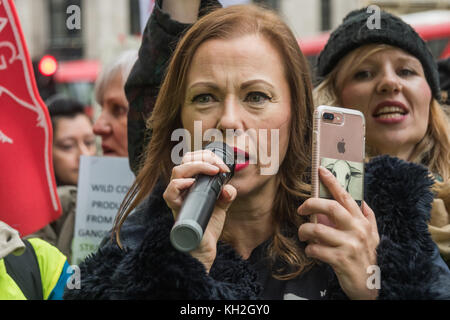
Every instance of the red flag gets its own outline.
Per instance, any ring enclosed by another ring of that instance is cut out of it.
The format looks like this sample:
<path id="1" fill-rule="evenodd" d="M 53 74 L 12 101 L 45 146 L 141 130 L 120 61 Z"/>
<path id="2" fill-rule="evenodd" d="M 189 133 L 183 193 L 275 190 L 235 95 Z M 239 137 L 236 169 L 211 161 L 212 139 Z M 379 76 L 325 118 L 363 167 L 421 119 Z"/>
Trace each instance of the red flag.
<path id="1" fill-rule="evenodd" d="M 60 216 L 61 208 L 57 194 L 53 170 L 52 155 L 52 128 L 47 108 L 40 98 L 36 85 L 31 63 L 14 4 L 13 0 L 0 0 L 0 220 L 18 230 L 22 236 L 35 232 Z"/>

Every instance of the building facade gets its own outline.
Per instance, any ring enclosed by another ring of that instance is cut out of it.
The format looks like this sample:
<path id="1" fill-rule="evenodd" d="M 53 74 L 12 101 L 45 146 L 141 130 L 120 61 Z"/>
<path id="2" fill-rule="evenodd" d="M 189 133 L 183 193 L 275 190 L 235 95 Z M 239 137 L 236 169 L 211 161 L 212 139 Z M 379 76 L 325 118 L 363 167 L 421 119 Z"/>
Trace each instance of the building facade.
<path id="1" fill-rule="evenodd" d="M 45 54 L 51 54 L 61 60 L 86 59 L 100 59 L 112 52 L 133 47 L 130 42 L 137 46 L 138 38 L 135 26 L 131 25 L 132 15 L 135 8 L 136 1 L 124 0 L 14 0 L 27 44 L 32 59 L 38 59 Z"/>
<path id="2" fill-rule="evenodd" d="M 108 60 L 108 56 L 113 55 L 121 50 L 139 46 L 139 34 L 153 5 L 154 0 L 14 0 L 32 58 L 37 59 L 48 52 L 60 59 L 91 59 Z M 262 3 L 277 10 L 299 38 L 313 36 L 323 31 L 335 28 L 349 11 L 372 4 L 376 4 L 382 8 L 398 14 L 402 14 L 426 10 L 439 9 L 450 10 L 450 0 L 297 0 L 253 0 L 254 2 Z M 75 16 L 76 12 L 67 9 L 71 7 L 80 9 L 78 22 Z M 231 3 L 241 2 L 248 3 L 252 0 L 222 0 Z M 76 25 L 79 21 L 79 28 L 68 29 L 67 24 Z"/>

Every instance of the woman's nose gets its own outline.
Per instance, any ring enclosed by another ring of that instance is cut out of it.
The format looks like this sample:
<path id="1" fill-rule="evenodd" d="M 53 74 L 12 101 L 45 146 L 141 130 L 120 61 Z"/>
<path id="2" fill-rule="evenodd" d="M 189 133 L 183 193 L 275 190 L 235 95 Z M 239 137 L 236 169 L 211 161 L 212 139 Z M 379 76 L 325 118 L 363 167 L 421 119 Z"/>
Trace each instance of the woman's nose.
<path id="1" fill-rule="evenodd" d="M 111 131 L 111 126 L 108 121 L 106 116 L 105 116 L 103 112 L 102 112 L 99 117 L 94 124 L 93 129 L 94 134 L 96 135 L 103 136 L 109 134 Z"/>
<path id="2" fill-rule="evenodd" d="M 237 99 L 233 98 L 227 98 L 224 102 L 223 111 L 218 121 L 217 128 L 220 130 L 225 130 L 230 129 L 235 130 L 243 130 L 242 115 L 242 107 Z"/>
<path id="3" fill-rule="evenodd" d="M 398 76 L 394 70 L 387 69 L 382 72 L 380 80 L 377 85 L 377 91 L 382 94 L 391 93 L 397 93 L 401 91 L 402 89 L 402 85 L 400 81 L 401 80 Z"/>

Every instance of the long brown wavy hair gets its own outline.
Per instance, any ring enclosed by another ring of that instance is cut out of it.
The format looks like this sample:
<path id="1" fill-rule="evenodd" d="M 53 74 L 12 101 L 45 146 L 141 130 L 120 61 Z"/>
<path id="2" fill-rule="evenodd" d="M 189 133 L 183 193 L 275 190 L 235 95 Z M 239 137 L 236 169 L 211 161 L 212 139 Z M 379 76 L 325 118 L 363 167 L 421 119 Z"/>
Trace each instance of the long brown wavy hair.
<path id="1" fill-rule="evenodd" d="M 274 216 L 275 229 L 269 253 L 273 260 L 283 261 L 274 268 L 274 275 L 281 279 L 293 278 L 315 262 L 307 257 L 299 244 L 297 229 L 304 220 L 296 212 L 300 203 L 310 196 L 309 171 L 310 164 L 313 105 L 311 80 L 306 60 L 301 52 L 295 37 L 289 28 L 274 12 L 255 5 L 244 5 L 218 9 L 201 18 L 190 28 L 179 42 L 170 62 L 152 114 L 147 124 L 148 128 L 152 130 L 152 138 L 146 149 L 146 154 L 138 175 L 123 202 L 115 221 L 114 230 L 117 242 L 121 246 L 119 233 L 121 226 L 126 218 L 152 191 L 158 181 L 168 184 L 174 164 L 171 160 L 171 151 L 177 142 L 171 141 L 171 135 L 174 130 L 182 127 L 180 114 L 185 95 L 187 75 L 193 56 L 201 44 L 211 39 L 230 39 L 248 35 L 256 35 L 264 37 L 281 53 L 286 78 L 290 87 L 292 116 L 288 149 L 277 174 L 279 183 L 278 192 L 272 207 Z"/>

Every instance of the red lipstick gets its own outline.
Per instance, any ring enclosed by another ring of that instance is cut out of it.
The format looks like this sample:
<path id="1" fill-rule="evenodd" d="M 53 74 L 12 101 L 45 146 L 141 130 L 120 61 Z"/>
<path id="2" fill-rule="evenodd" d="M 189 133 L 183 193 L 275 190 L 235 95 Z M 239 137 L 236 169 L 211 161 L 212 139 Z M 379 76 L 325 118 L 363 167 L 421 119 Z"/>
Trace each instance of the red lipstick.
<path id="1" fill-rule="evenodd" d="M 234 147 L 234 151 L 236 156 L 236 160 L 240 162 L 236 162 L 235 168 L 235 172 L 241 171 L 249 165 L 249 154 L 246 152 L 236 147 Z M 244 160 L 244 162 L 241 161 Z"/>
<path id="2" fill-rule="evenodd" d="M 408 108 L 402 103 L 398 101 L 392 100 L 387 100 L 380 103 L 376 106 L 374 111 L 372 115 L 375 121 L 384 124 L 394 124 L 399 123 L 406 119 L 409 112 Z"/>

